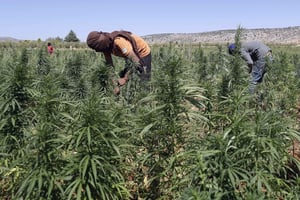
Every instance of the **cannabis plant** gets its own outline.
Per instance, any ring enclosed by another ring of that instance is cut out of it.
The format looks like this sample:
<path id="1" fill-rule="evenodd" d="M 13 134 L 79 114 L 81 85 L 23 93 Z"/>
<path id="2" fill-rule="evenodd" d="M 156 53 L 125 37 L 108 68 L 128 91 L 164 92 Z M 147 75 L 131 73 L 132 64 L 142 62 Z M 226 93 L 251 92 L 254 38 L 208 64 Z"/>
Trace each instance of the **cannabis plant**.
<path id="1" fill-rule="evenodd" d="M 35 83 L 36 87 L 34 91 L 32 91 L 36 102 L 34 108 L 34 115 L 30 126 L 26 131 L 26 133 L 28 140 L 24 149 L 27 153 L 21 158 L 16 160 L 18 166 L 23 169 L 22 177 L 21 175 L 18 179 L 18 187 L 16 189 L 14 197 L 16 198 L 33 199 L 63 199 L 63 183 L 60 173 L 65 164 L 62 156 L 63 154 L 63 146 L 65 139 L 64 134 L 65 127 L 67 123 L 64 116 L 67 115 L 66 110 L 69 110 L 70 102 L 67 101 L 63 92 L 58 87 L 59 84 L 53 76 L 46 75 L 43 80 Z"/>
<path id="2" fill-rule="evenodd" d="M 67 187 L 65 190 L 66 199 L 110 199 L 126 199 L 128 196 L 128 192 L 125 186 L 124 179 L 122 173 L 122 162 L 119 147 L 118 129 L 111 120 L 112 119 L 111 112 L 109 112 L 111 101 L 110 97 L 105 97 L 104 93 L 99 93 L 95 92 L 89 96 L 79 105 L 77 114 L 70 131 L 71 131 L 67 161 L 68 162 L 64 169 L 65 183 Z"/>

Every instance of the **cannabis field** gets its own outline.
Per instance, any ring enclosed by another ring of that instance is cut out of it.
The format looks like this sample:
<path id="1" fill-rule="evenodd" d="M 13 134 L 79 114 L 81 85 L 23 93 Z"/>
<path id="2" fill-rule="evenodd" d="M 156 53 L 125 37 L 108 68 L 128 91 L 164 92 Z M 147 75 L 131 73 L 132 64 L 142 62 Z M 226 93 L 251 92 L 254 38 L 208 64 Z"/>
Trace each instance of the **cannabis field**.
<path id="1" fill-rule="evenodd" d="M 239 56 L 228 56 L 226 45 L 184 44 L 176 44 L 152 45 L 152 80 L 148 83 L 140 82 L 138 75 L 133 74 L 128 84 L 122 88 L 119 96 L 114 95 L 112 81 L 125 64 L 124 60 L 114 57 L 115 69 L 106 67 L 102 55 L 87 48 L 84 43 L 73 49 L 65 48 L 67 44 L 54 43 L 55 49 L 54 55 L 48 55 L 45 42 L 36 42 L 0 43 L 0 199 L 44 200 L 95 199 L 99 200 L 140 199 L 184 200 L 285 199 L 300 199 L 299 147 L 296 142 L 300 139 L 299 115 L 300 95 L 300 47 L 271 45 L 275 62 L 268 66 L 264 81 L 259 86 L 256 95 L 249 95 L 248 91 L 249 75 L 244 62 Z"/>

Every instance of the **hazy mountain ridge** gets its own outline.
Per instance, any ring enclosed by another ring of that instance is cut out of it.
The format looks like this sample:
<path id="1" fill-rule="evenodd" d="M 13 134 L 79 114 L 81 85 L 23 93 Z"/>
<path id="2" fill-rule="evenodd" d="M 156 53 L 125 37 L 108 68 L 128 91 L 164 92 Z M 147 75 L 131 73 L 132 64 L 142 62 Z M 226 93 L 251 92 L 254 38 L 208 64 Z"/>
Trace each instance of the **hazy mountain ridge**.
<path id="1" fill-rule="evenodd" d="M 206 32 L 194 33 L 167 33 L 147 35 L 142 37 L 150 44 L 160 44 L 172 42 L 181 43 L 209 43 L 213 44 L 220 43 L 229 43 L 234 42 L 234 38 L 235 36 L 236 30 L 232 29 L 233 30 L 222 30 Z M 262 41 L 266 43 L 281 44 L 295 44 L 300 45 L 300 26 L 293 26 L 295 27 L 277 28 L 269 28 L 247 29 L 242 29 L 242 36 L 241 40 L 244 41 L 258 40 Z"/>
<path id="2" fill-rule="evenodd" d="M 16 42 L 14 41 L 18 41 L 19 40 L 11 37 L 0 37 L 0 42 L 11 41 Z"/>
<path id="3" fill-rule="evenodd" d="M 205 43 L 209 44 L 228 43 L 234 42 L 234 38 L 236 33 L 236 29 L 229 30 L 221 30 L 205 32 L 193 33 L 164 33 L 154 34 L 142 36 L 149 44 L 160 44 L 172 42 L 177 43 Z M 300 45 L 300 26 L 292 26 L 294 27 L 278 28 L 269 28 L 247 29 L 243 29 L 242 34 L 242 41 L 260 40 L 266 43 L 281 44 L 293 44 Z M 0 37 L 0 42 L 11 41 L 16 42 L 21 40 L 15 38 L 9 37 Z"/>

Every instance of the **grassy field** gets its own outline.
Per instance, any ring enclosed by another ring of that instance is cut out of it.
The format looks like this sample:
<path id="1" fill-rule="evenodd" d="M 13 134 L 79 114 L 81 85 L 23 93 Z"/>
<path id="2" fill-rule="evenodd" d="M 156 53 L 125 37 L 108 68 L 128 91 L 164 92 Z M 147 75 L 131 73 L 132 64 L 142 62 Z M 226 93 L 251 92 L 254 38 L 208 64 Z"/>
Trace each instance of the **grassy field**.
<path id="1" fill-rule="evenodd" d="M 85 44 L 53 43 L 56 52 L 51 56 L 46 53 L 46 42 L 0 43 L 0 114 L 0 199 L 7 199 L 137 199 L 168 199 L 199 200 L 220 199 L 224 200 L 241 199 L 300 199 L 299 156 L 299 148 L 296 143 L 300 138 L 299 127 L 300 47 L 273 45 L 274 63 L 270 66 L 263 82 L 255 95 L 248 95 L 249 75 L 244 62 L 238 57 L 229 56 L 225 45 L 181 44 L 152 45 L 152 80 L 148 83 L 141 83 L 137 75 L 133 74 L 128 84 L 122 88 L 119 97 L 113 94 L 112 80 L 117 78 L 125 63 L 122 59 L 114 57 L 115 69 L 105 67 L 103 55 L 86 48 Z"/>

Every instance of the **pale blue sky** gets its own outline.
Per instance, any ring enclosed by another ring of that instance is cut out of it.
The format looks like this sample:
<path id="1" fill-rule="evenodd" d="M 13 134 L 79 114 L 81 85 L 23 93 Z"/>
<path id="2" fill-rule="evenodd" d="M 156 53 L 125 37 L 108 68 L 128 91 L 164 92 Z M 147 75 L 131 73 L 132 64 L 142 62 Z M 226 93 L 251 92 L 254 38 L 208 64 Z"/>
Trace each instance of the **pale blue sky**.
<path id="1" fill-rule="evenodd" d="M 239 0 L 151 0 L 144 1 L 140 0 L 51 0 L 0 0 L 0 36 L 7 36 L 19 39 L 35 40 L 39 38 L 43 40 L 52 37 L 59 37 L 64 38 L 72 29 L 79 39 L 84 42 L 89 32 L 96 30 L 110 32 L 116 30 L 127 30 L 142 36 L 151 34 L 162 33 L 191 33 L 231 29 L 236 29 L 239 25 L 244 28 L 279 28 L 300 25 L 300 0 L 253 0 L 249 1 Z"/>

